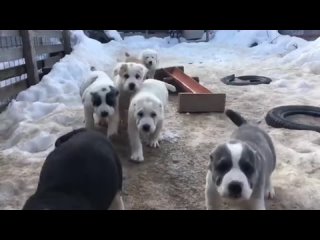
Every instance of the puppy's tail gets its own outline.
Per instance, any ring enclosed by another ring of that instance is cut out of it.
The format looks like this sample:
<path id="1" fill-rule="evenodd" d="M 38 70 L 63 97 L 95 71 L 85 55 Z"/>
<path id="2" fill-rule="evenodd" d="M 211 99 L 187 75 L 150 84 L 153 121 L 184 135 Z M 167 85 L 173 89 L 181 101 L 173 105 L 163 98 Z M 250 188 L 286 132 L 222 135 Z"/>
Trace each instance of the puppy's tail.
<path id="1" fill-rule="evenodd" d="M 172 92 L 176 92 L 176 87 L 170 84 L 166 83 L 165 84 L 167 89 Z"/>
<path id="2" fill-rule="evenodd" d="M 225 112 L 225 113 L 233 123 L 239 127 L 240 126 L 247 123 L 247 121 L 238 113 L 232 110 L 228 109 Z"/>

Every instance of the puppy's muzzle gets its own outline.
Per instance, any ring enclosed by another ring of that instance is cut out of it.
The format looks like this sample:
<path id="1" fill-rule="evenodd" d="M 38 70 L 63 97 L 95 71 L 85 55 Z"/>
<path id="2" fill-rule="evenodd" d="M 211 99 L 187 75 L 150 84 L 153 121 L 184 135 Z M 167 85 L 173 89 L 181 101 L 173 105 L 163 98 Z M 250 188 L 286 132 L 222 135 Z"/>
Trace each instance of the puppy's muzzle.
<path id="1" fill-rule="evenodd" d="M 148 64 L 150 66 L 152 66 L 152 61 L 149 61 Z"/>
<path id="2" fill-rule="evenodd" d="M 229 196 L 232 198 L 240 198 L 242 194 L 242 183 L 237 181 L 233 181 L 231 182 L 230 182 L 228 186 Z"/>
<path id="3" fill-rule="evenodd" d="M 129 90 L 133 91 L 134 89 L 135 91 L 135 84 L 134 83 L 130 83 L 129 86 Z"/>
<path id="4" fill-rule="evenodd" d="M 150 130 L 150 125 L 148 124 L 144 124 L 142 127 L 143 131 L 145 132 L 149 132 Z"/>
<path id="5" fill-rule="evenodd" d="M 106 118 L 104 117 L 108 117 L 109 113 L 107 111 L 103 111 L 102 113 L 101 111 L 101 117 Z"/>

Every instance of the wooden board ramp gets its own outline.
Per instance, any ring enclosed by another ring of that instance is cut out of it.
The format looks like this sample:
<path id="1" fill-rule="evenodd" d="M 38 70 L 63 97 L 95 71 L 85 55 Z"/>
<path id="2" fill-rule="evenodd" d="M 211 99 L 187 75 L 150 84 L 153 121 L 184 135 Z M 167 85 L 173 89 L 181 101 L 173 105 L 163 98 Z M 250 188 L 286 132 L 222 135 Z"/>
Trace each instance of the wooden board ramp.
<path id="1" fill-rule="evenodd" d="M 213 93 L 208 89 L 199 83 L 199 79 L 196 77 L 191 77 L 184 73 L 184 68 L 180 66 L 176 67 L 163 68 L 156 71 L 155 78 L 161 80 L 165 81 L 172 84 L 176 87 L 179 92 L 178 99 L 178 112 L 183 113 L 189 112 L 190 113 L 220 112 L 224 112 L 226 99 L 226 94 L 222 93 Z"/>

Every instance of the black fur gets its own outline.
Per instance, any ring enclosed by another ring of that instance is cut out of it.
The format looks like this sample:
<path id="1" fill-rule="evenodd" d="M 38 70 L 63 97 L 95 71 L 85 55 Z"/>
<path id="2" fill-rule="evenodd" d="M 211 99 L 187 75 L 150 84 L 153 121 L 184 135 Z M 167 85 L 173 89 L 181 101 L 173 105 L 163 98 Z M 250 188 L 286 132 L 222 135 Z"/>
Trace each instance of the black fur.
<path id="1" fill-rule="evenodd" d="M 98 93 L 94 92 L 95 93 L 91 93 L 92 99 L 92 103 L 94 107 L 97 107 L 101 105 L 102 103 L 102 101 Z"/>
<path id="2" fill-rule="evenodd" d="M 100 210 L 107 210 L 110 206 L 115 196 L 122 188 L 122 169 L 120 161 L 109 140 L 101 133 L 83 129 L 79 129 L 66 134 L 58 139 L 55 144 L 58 147 L 50 153 L 44 163 L 41 171 L 38 186 L 36 191 L 26 202 L 23 208 L 25 210 L 34 210 L 38 209 L 59 210 L 89 209 Z"/>
<path id="3" fill-rule="evenodd" d="M 119 91 L 115 88 L 111 86 L 110 85 L 110 90 L 106 95 L 106 104 L 110 106 L 115 107 L 116 103 L 116 99 L 119 93 Z"/>
<path id="4" fill-rule="evenodd" d="M 240 126 L 247 123 L 247 121 L 238 113 L 232 110 L 228 109 L 225 112 L 225 113 L 233 123 L 239 127 Z"/>

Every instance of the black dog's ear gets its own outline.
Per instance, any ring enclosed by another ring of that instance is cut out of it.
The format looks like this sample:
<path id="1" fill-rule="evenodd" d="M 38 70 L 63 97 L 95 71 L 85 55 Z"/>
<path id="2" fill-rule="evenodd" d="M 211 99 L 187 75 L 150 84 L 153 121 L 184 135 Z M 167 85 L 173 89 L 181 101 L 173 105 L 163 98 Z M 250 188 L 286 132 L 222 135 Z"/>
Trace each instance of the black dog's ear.
<path id="1" fill-rule="evenodd" d="M 55 147 L 61 146 L 60 145 L 68 140 L 73 136 L 81 132 L 83 132 L 87 129 L 83 128 L 79 128 L 81 129 L 77 129 L 70 132 L 58 138 L 55 143 Z"/>

